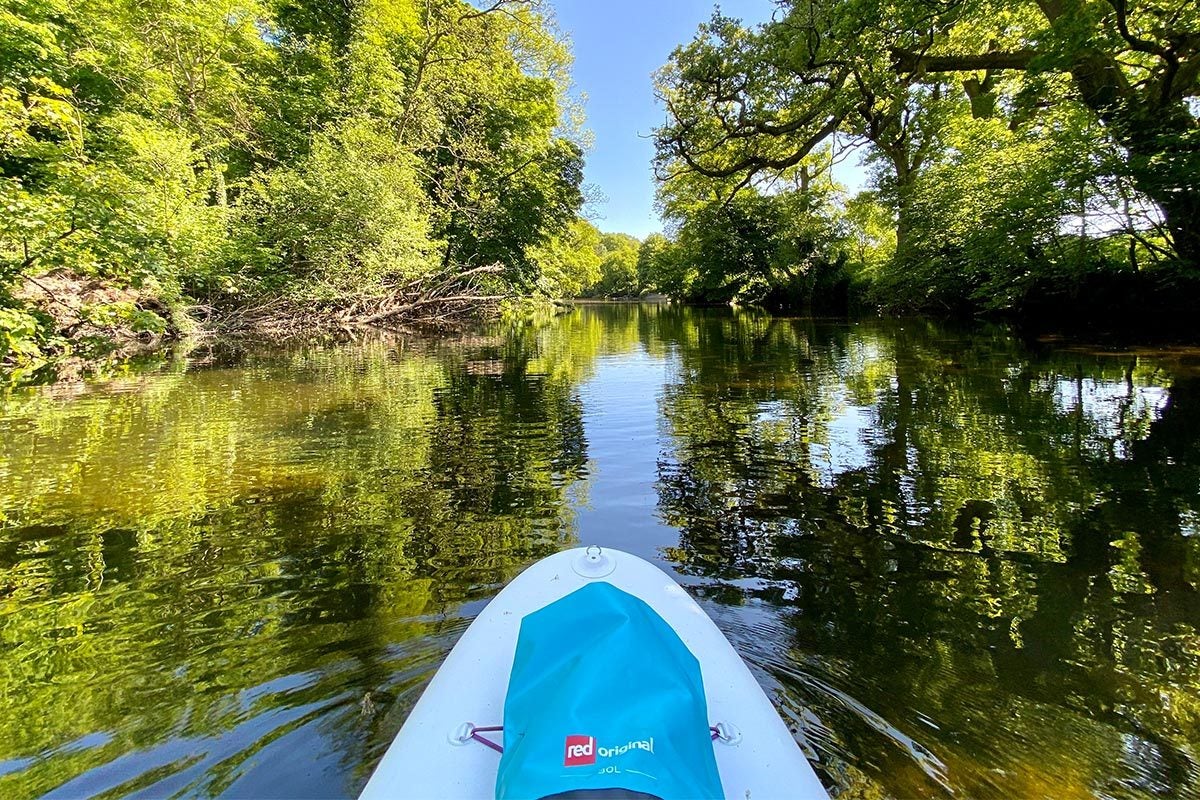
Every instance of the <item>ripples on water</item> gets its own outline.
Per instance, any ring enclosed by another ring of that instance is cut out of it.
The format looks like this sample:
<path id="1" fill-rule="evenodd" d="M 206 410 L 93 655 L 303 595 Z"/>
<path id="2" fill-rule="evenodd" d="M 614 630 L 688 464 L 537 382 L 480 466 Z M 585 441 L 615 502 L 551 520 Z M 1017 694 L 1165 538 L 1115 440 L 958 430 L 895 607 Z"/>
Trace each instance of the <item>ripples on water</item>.
<path id="1" fill-rule="evenodd" d="M 242 356 L 223 365 L 177 363 L 101 383 L 16 392 L 0 401 L 0 796 L 353 796 L 362 785 L 432 673 L 474 614 L 526 563 L 581 540 L 631 550 L 673 571 L 729 636 L 798 736 L 833 795 L 844 797 L 1200 797 L 1200 358 L 1186 351 L 1103 353 L 1060 347 L 1026 347 L 1001 330 L 950 331 L 922 321 L 845 324 L 661 307 L 587 307 L 548 323 L 504 327 L 456 340 L 300 348 Z"/>

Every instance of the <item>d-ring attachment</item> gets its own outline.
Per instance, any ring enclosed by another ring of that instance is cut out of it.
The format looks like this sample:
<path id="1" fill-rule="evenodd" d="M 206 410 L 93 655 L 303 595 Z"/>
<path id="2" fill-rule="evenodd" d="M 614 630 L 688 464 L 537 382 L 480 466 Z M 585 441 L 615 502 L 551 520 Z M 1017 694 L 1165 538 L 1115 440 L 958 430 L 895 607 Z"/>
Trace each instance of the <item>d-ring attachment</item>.
<path id="1" fill-rule="evenodd" d="M 601 547 L 593 544 L 584 549 L 583 553 L 576 557 L 572 562 L 572 567 L 576 574 L 588 579 L 596 579 L 604 577 L 612 573 L 616 567 L 616 560 L 605 553 Z"/>
<path id="2" fill-rule="evenodd" d="M 448 738 L 450 743 L 456 746 L 461 746 L 465 745 L 471 740 L 475 730 L 475 726 L 471 722 L 465 722 L 450 732 Z"/>
<path id="3" fill-rule="evenodd" d="M 729 723 L 719 722 L 712 729 L 715 739 L 720 741 L 726 745 L 735 746 L 741 742 L 742 738 L 741 731 L 735 726 Z"/>

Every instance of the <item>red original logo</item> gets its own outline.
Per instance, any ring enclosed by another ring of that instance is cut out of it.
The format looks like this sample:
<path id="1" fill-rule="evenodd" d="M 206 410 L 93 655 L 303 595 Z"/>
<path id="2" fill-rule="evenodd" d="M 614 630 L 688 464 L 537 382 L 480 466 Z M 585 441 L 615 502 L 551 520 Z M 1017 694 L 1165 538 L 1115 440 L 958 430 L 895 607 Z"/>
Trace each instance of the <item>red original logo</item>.
<path id="1" fill-rule="evenodd" d="M 565 743 L 564 766 L 570 767 L 595 764 L 596 759 L 596 746 L 594 737 L 579 735 L 567 735 Z"/>

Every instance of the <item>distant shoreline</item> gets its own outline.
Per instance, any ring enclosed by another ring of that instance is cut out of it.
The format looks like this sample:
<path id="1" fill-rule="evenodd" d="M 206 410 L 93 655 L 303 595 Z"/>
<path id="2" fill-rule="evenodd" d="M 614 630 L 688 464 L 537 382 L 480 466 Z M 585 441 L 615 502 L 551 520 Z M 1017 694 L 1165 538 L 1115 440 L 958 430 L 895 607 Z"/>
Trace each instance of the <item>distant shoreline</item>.
<path id="1" fill-rule="evenodd" d="M 591 298 L 570 298 L 558 300 L 559 303 L 574 305 L 586 304 L 591 305 L 614 304 L 637 304 L 650 303 L 657 304 L 670 303 L 671 299 L 667 295 L 657 294 L 652 294 L 640 297 Z"/>

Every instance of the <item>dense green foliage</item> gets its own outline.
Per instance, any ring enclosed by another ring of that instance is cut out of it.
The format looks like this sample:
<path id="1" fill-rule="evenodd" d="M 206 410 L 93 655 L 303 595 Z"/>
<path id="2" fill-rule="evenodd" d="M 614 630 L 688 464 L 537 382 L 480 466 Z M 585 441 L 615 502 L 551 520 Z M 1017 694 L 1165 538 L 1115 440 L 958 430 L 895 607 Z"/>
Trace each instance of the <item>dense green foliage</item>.
<path id="1" fill-rule="evenodd" d="M 679 176 L 662 189 L 662 204 L 674 237 L 650 242 L 640 262 L 650 287 L 676 297 L 707 303 L 746 302 L 785 307 L 812 307 L 844 293 L 848 241 L 845 214 L 834 206 L 835 187 L 824 170 L 813 169 L 812 160 L 780 174 L 773 183 L 775 191 L 763 192 L 737 188 L 696 175 Z"/>
<path id="2" fill-rule="evenodd" d="M 608 297 L 621 296 L 635 296 L 639 294 L 640 284 L 637 265 L 640 242 L 634 237 L 627 234 L 615 233 L 605 233 L 601 235 L 599 249 L 601 278 L 591 289 L 591 293 Z"/>
<path id="3" fill-rule="evenodd" d="M 535 260 L 543 276 L 542 285 L 546 292 L 559 297 L 632 297 L 641 294 L 643 281 L 638 266 L 639 249 L 642 243 L 629 234 L 601 232 L 591 223 L 581 219 L 572 224 L 569 229 L 534 252 Z"/>
<path id="4" fill-rule="evenodd" d="M 1010 4 L 905 0 L 899 3 L 784 0 L 772 21 L 751 30 L 718 14 L 661 70 L 658 87 L 669 117 L 657 133 L 657 169 L 682 266 L 668 272 L 666 284 L 684 297 L 757 299 L 762 293 L 746 273 L 765 274 L 770 290 L 803 301 L 793 274 L 837 271 L 876 304 L 897 308 L 1008 310 L 1102 286 L 1167 286 L 1196 279 L 1200 264 L 1200 6 L 1189 0 L 1032 0 Z M 873 189 L 854 198 L 792 179 L 795 169 L 826 170 L 834 159 L 863 154 L 873 173 Z M 826 236 L 806 236 L 812 252 L 780 253 L 771 232 L 827 230 Z M 725 251 L 697 250 L 689 243 L 697 234 L 725 241 Z M 787 207 L 786 222 L 763 223 L 767 207 Z M 737 253 L 757 253 L 757 264 L 740 257 Z M 679 282 L 691 270 L 704 278 Z"/>
<path id="5" fill-rule="evenodd" d="M 341 4 L 302 0 L 83 0 L 13 0 L 0 13 L 0 359 L 30 358 L 53 325 L 26 309 L 38 276 L 54 271 L 119 287 L 133 287 L 167 307 L 198 304 L 219 309 L 282 294 L 298 302 L 381 293 L 396 285 L 493 264 L 503 270 L 490 278 L 511 291 L 527 291 L 539 281 L 537 252 L 570 228 L 581 205 L 582 158 L 572 106 L 567 98 L 569 51 L 538 0 L 500 0 L 477 7 L 461 0 L 354 0 Z"/>

